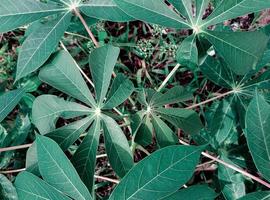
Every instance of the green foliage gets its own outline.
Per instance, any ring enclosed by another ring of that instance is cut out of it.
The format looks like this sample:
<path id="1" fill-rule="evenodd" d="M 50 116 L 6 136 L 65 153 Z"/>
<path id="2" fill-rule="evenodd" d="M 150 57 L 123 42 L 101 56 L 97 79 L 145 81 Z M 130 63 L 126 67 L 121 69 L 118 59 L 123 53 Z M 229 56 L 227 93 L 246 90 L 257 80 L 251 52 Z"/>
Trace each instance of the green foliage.
<path id="1" fill-rule="evenodd" d="M 112 0 L 0 0 L 0 62 L 0 199 L 6 200 L 59 199 L 97 200 L 102 199 L 118 200 L 133 199 L 229 199 L 268 199 L 270 186 L 269 119 L 270 108 L 269 104 L 270 74 L 269 70 L 270 46 L 270 26 L 266 26 L 261 11 L 270 8 L 270 2 L 265 0 Z M 19 169 L 20 173 L 13 173 L 12 169 Z M 27 152 L 21 149 L 30 146 Z"/>

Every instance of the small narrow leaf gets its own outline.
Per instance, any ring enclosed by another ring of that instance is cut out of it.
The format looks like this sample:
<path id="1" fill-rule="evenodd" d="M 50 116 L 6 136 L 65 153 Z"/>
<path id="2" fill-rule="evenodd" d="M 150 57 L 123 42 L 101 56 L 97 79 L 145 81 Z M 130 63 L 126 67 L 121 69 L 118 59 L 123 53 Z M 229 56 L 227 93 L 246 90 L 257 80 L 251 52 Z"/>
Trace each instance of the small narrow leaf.
<path id="1" fill-rule="evenodd" d="M 109 199 L 114 200 L 143 199 L 160 199 L 166 197 L 166 196 L 175 192 L 190 179 L 199 160 L 202 149 L 201 147 L 187 146 L 169 146 L 158 151 L 145 158 L 132 168 L 130 172 L 124 177 L 120 183 L 115 189 Z"/>
<path id="2" fill-rule="evenodd" d="M 196 35 L 194 34 L 190 36 L 184 39 L 184 40 L 181 44 L 177 52 L 176 58 L 178 63 L 182 65 L 186 66 L 192 69 L 193 69 L 198 66 L 198 50 L 196 44 Z"/>
<path id="3" fill-rule="evenodd" d="M 166 5 L 162 0 L 114 0 L 115 2 L 119 7 L 121 9 L 129 15 L 139 20 L 144 21 L 150 23 L 157 24 L 162 26 L 180 29 L 187 28 L 191 27 L 190 26 L 187 22 Z"/>
<path id="4" fill-rule="evenodd" d="M 259 171 L 263 176 L 265 178 L 270 181 L 270 137 L 269 138 L 270 132 L 270 105 L 266 102 L 264 98 L 256 92 L 255 96 L 248 107 L 246 115 L 246 132 L 245 130 L 248 146 L 251 153 L 256 166 Z"/>
<path id="5" fill-rule="evenodd" d="M 213 200 L 215 199 L 217 195 L 214 190 L 210 188 L 206 185 L 193 185 L 195 186 L 191 186 L 186 189 L 182 189 L 176 192 L 169 196 L 162 199 L 163 200 L 177 200 L 181 199 L 196 200 Z"/>
<path id="6" fill-rule="evenodd" d="M 96 100 L 98 101 L 99 105 L 102 105 L 106 94 L 108 90 L 110 82 L 114 67 L 117 61 L 120 51 L 119 47 L 114 47 L 110 45 L 105 45 L 107 46 L 104 46 L 94 50 L 90 55 L 89 59 L 89 63 L 91 72 L 95 87 L 96 95 Z"/>
<path id="7" fill-rule="evenodd" d="M 37 136 L 36 143 L 37 147 L 37 151 L 38 163 L 39 169 L 42 176 L 45 181 L 60 191 L 64 193 L 77 200 L 92 200 L 91 196 L 85 185 L 84 185 L 75 169 L 56 142 L 46 137 L 42 136 Z"/>
<path id="8" fill-rule="evenodd" d="M 18 197 L 16 190 L 12 184 L 4 175 L 0 174 L 0 194 L 1 200 L 19 200 Z"/>
<path id="9" fill-rule="evenodd" d="M 130 21 L 135 19 L 131 17 L 124 12 L 119 8 L 118 7 L 113 0 L 88 0 L 80 6 L 80 10 L 86 15 L 90 17 L 93 17 L 99 19 L 110 21 L 121 22 L 125 22 Z"/>
<path id="10" fill-rule="evenodd" d="M 53 200 L 71 200 L 71 199 L 67 197 L 56 189 L 48 184 L 44 181 L 36 176 L 28 172 L 22 172 L 16 177 L 15 186 L 20 200 L 28 200 L 32 199 L 39 200 L 46 200 L 44 199 Z"/>
<path id="11" fill-rule="evenodd" d="M 126 77 L 122 74 L 118 74 L 113 82 L 110 90 L 107 96 L 107 99 L 104 105 L 103 109 L 111 109 L 119 105 L 125 101 L 132 93 L 134 90 L 134 86 L 132 82 Z"/>
<path id="12" fill-rule="evenodd" d="M 133 166 L 133 157 L 126 137 L 117 123 L 111 118 L 107 116 L 103 115 L 102 119 L 104 123 L 103 130 L 104 128 L 105 144 L 106 152 L 108 156 L 110 164 L 119 177 L 123 177 Z"/>
<path id="13" fill-rule="evenodd" d="M 152 121 L 156 136 L 159 147 L 164 147 L 172 145 L 176 145 L 178 143 L 178 139 L 175 133 L 167 126 L 165 122 L 164 122 L 158 117 L 153 114 L 152 117 Z"/>
<path id="14" fill-rule="evenodd" d="M 94 115 L 91 115 L 81 120 L 79 120 L 64 126 L 55 130 L 51 132 L 46 134 L 47 137 L 49 137 L 58 143 L 58 144 L 62 149 L 64 151 L 68 149 L 79 137 L 90 125 L 94 119 Z"/>
<path id="15" fill-rule="evenodd" d="M 91 191 L 92 193 L 94 182 L 94 175 L 96 164 L 96 155 L 99 143 L 100 133 L 100 122 L 98 118 L 97 120 L 95 120 L 93 124 L 89 130 L 83 141 L 78 148 L 75 153 L 71 160 L 82 180 L 87 187 L 90 193 Z"/>
<path id="16" fill-rule="evenodd" d="M 54 51 L 59 41 L 64 34 L 70 22 L 71 16 L 70 12 L 60 16 L 56 19 L 47 23 L 31 33 L 24 42 L 20 51 L 18 59 L 16 75 L 16 81 L 22 78 L 35 71 L 44 64 L 49 57 Z"/>
<path id="17" fill-rule="evenodd" d="M 65 101 L 65 100 L 52 95 L 43 95 L 36 98 L 33 105 L 32 112 L 33 123 L 38 129 L 40 133 L 44 135 L 45 134 L 54 130 L 55 128 L 55 124 L 58 118 L 61 117 L 68 119 L 72 118 L 91 114 L 93 111 L 89 108 L 79 104 L 72 102 Z"/>
<path id="18" fill-rule="evenodd" d="M 57 89 L 83 102 L 91 106 L 95 106 L 96 104 L 94 99 L 78 68 L 77 69 L 77 64 L 69 53 L 65 51 L 60 51 L 49 64 L 48 64 L 40 71 L 39 76 L 40 80 L 47 83 Z"/>
<path id="19" fill-rule="evenodd" d="M 17 0 L 0 0 L 0 32 L 7 32 L 14 29 L 19 27 L 20 26 L 30 23 L 44 17 L 58 13 L 62 12 L 66 9 L 55 5 L 42 3 L 38 1 L 28 0 L 19 1 Z"/>
<path id="20" fill-rule="evenodd" d="M 213 45 L 217 51 L 219 55 L 223 58 L 230 68 L 236 73 L 240 75 L 243 75 L 256 67 L 257 64 L 260 60 L 263 54 L 268 42 L 269 38 L 263 31 L 245 32 L 225 32 L 209 31 L 204 32 L 206 37 Z M 253 41 L 251 43 L 246 41 Z"/>
<path id="21" fill-rule="evenodd" d="M 0 96 L 0 122 L 12 111 L 19 102 L 24 95 L 25 93 L 24 89 L 19 89 L 15 90 L 7 92 Z"/>

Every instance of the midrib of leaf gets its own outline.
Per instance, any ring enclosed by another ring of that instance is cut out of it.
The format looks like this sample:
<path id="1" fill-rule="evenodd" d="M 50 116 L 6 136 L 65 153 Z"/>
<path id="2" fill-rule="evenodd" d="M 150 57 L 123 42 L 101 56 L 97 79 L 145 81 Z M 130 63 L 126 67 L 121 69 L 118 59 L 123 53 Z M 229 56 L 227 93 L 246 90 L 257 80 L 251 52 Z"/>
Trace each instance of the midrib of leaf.
<path id="1" fill-rule="evenodd" d="M 269 160 L 270 160 L 270 154 L 267 144 L 265 137 L 266 138 L 264 127 L 262 121 L 261 113 L 260 111 L 260 107 L 258 101 L 259 103 L 258 99 L 258 95 L 256 95 L 256 102 L 257 106 L 255 107 L 257 107 L 257 111 L 260 124 L 262 131 L 263 136 L 263 140 L 267 155 Z"/>
<path id="2" fill-rule="evenodd" d="M 19 15 L 23 15 L 36 14 L 49 12 L 60 11 L 66 11 L 70 9 L 67 8 L 58 8 L 60 9 L 47 10 L 43 10 L 32 12 L 28 11 L 30 12 L 18 13 L 4 15 L 0 15 L 0 17 L 9 17 Z"/>
<path id="3" fill-rule="evenodd" d="M 90 122 L 88 121 L 90 121 L 96 116 L 92 115 L 94 116 L 88 117 L 89 119 L 84 123 L 76 129 L 67 137 L 59 144 L 60 146 L 64 143 L 71 137 L 72 137 L 75 132 L 80 129 L 88 123 Z"/>
<path id="4" fill-rule="evenodd" d="M 49 151 L 47 151 L 47 148 L 41 143 L 39 143 L 43 146 L 42 147 L 47 153 L 50 157 L 54 163 L 66 178 L 71 185 L 72 185 L 76 192 L 77 191 L 79 195 L 79 196 L 86 200 L 84 196 L 82 196 L 82 195 L 75 185 L 71 182 L 69 178 L 58 164 L 54 159 L 52 155 L 51 155 Z"/>
<path id="5" fill-rule="evenodd" d="M 51 30 L 46 36 L 43 40 L 36 48 L 35 50 L 29 58 L 27 62 L 25 63 L 23 68 L 21 69 L 19 74 L 17 74 L 17 78 L 18 76 L 19 78 L 24 71 L 26 67 L 32 59 L 33 57 L 37 52 L 43 44 L 55 29 L 69 13 L 68 11 L 67 13 L 65 13 L 62 17 L 55 25 Z"/>
<path id="6" fill-rule="evenodd" d="M 184 2 L 181 0 L 182 1 L 187 14 L 189 18 L 191 23 L 193 24 L 193 17 L 189 14 L 191 14 L 190 11 L 187 6 L 185 2 L 184 0 Z"/>
<path id="7" fill-rule="evenodd" d="M 258 57 L 247 51 L 245 51 L 245 50 L 238 47 L 234 45 L 233 44 L 219 38 L 209 33 L 210 32 L 203 31 L 203 33 L 204 33 L 212 37 L 213 37 L 218 40 L 224 43 L 237 49 L 247 54 L 248 54 L 253 57 L 257 59 L 258 59 Z"/>
<path id="8" fill-rule="evenodd" d="M 191 28 L 192 28 L 192 26 L 184 21 L 179 19 L 171 18 L 171 17 L 166 15 L 162 13 L 155 12 L 155 10 L 152 10 L 147 8 L 134 3 L 128 2 L 128 3 L 136 6 L 149 11 L 152 12 L 157 13 L 155 14 L 159 14 L 173 20 L 175 20 L 180 23 L 184 24 Z"/>
<path id="9" fill-rule="evenodd" d="M 266 80 L 256 83 L 254 83 L 250 85 L 243 87 L 242 88 L 242 89 L 246 89 L 257 85 L 262 83 L 269 82 L 270 82 L 270 80 Z"/>
<path id="10" fill-rule="evenodd" d="M 82 91 L 80 87 L 76 87 L 78 86 L 72 81 L 74 80 L 71 79 L 64 73 L 54 64 L 53 65 L 55 68 L 56 69 L 63 75 L 64 75 L 65 78 L 69 80 L 76 89 L 86 98 L 89 102 L 90 103 L 93 105 L 91 106 L 95 106 L 95 102 L 92 102 L 93 101 L 88 98 L 90 97 L 87 97 L 84 91 Z M 50 84 L 43 80 L 42 81 L 48 84 Z M 53 69 L 51 69 L 49 70 L 48 71 L 52 70 L 51 71 L 55 70 Z"/>
<path id="11" fill-rule="evenodd" d="M 92 149 L 89 148 L 89 151 L 87 153 L 87 157 L 86 161 L 83 165 L 83 168 L 82 173 L 85 174 L 86 170 L 86 166 L 88 165 L 84 164 L 87 163 L 89 161 L 89 157 Z M 97 132 L 98 128 L 97 130 L 98 126 L 97 124 L 95 127 L 94 134 L 96 134 L 97 134 L 98 130 Z M 91 146 L 92 147 L 94 140 L 94 139 L 90 142 L 92 143 L 88 146 Z M 96 123 L 101 123 L 99 121 Z M 96 135 L 94 135 L 93 138 L 96 138 L 94 136 Z"/>
<path id="12" fill-rule="evenodd" d="M 104 84 L 106 81 L 104 77 L 105 73 L 106 66 L 107 66 L 107 63 L 108 53 L 109 55 L 108 50 L 105 57 L 105 61 L 104 65 L 105 67 L 103 67 L 103 71 L 102 84 L 104 87 Z M 103 86 L 102 89 L 100 98 L 103 96 L 102 100 L 101 98 L 99 101 L 99 104 L 103 104 L 104 98 L 105 95 L 106 97 L 106 94 L 103 95 L 103 94 L 104 90 Z"/>
<path id="13" fill-rule="evenodd" d="M 13 97 L 11 101 L 9 101 L 9 102 L 0 112 L 0 114 L 14 102 L 19 95 L 22 95 L 20 94 L 24 92 L 24 90 L 20 90 L 22 91 L 17 94 L 15 95 L 17 96 Z"/>
<path id="14" fill-rule="evenodd" d="M 265 196 L 263 199 L 260 200 L 268 200 L 270 197 L 270 195 Z"/>
<path id="15" fill-rule="evenodd" d="M 45 198 L 43 197 L 34 193 L 32 193 L 20 188 L 15 188 L 18 190 L 20 190 L 26 193 L 34 196 L 45 200 L 49 200 L 51 199 Z"/>
<path id="16" fill-rule="evenodd" d="M 151 179 L 147 182 L 135 192 L 129 197 L 126 199 L 130 199 L 139 192 L 145 187 L 149 184 L 154 180 L 158 178 L 159 176 L 160 178 L 162 174 L 172 168 L 180 162 L 184 160 L 185 159 L 198 151 L 200 150 L 197 150 L 190 153 L 191 154 L 186 155 L 172 165 L 169 166 L 169 167 L 162 171 L 158 173 L 155 177 Z M 172 155 L 172 159 L 174 156 L 175 155 Z M 160 163 L 160 158 L 159 161 Z"/>

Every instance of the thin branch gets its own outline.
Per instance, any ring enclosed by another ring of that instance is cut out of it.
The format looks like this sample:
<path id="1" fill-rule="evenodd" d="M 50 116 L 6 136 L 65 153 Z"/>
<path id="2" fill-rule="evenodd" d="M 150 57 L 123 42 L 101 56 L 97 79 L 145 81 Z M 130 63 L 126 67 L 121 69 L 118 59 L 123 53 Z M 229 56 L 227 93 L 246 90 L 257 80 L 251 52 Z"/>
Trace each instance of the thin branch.
<path id="1" fill-rule="evenodd" d="M 179 68 L 181 65 L 179 64 L 177 64 L 165 79 L 157 90 L 159 93 L 167 83 Z"/>
<path id="2" fill-rule="evenodd" d="M 230 91 L 223 94 L 221 94 L 217 96 L 207 100 L 199 103 L 197 104 L 192 105 L 188 107 L 185 108 L 187 109 L 193 109 L 200 106 L 207 104 L 218 99 L 222 98 L 231 94 L 235 93 L 235 91 L 233 90 Z"/>
<path id="3" fill-rule="evenodd" d="M 8 151 L 16 150 L 21 149 L 29 148 L 32 144 L 31 142 L 31 144 L 27 144 L 14 146 L 2 148 L 0 148 L 0 153 Z"/>
<path id="4" fill-rule="evenodd" d="M 97 179 L 99 179 L 107 181 L 114 183 L 119 184 L 120 181 L 119 180 L 113 179 L 106 177 L 95 175 L 93 176 Z"/>
<path id="5" fill-rule="evenodd" d="M 268 188 L 270 188 L 270 184 L 267 182 L 247 172 L 243 169 L 239 167 L 236 165 L 231 164 L 227 163 L 226 162 L 211 155 L 205 152 L 200 153 L 205 157 L 206 157 L 219 163 L 223 165 L 240 173 L 245 176 L 250 178 L 255 181 L 267 187 Z M 184 145 L 189 145 L 189 144 L 182 140 L 179 140 L 180 143 Z"/>
<path id="6" fill-rule="evenodd" d="M 102 180 L 107 181 L 118 184 L 120 181 L 115 179 L 112 179 L 107 177 L 96 175 L 93 176 L 97 179 L 98 179 Z M 0 171 L 0 174 L 9 174 L 18 173 L 26 170 L 26 168 L 22 168 L 20 169 L 10 170 L 4 171 Z"/>
<path id="7" fill-rule="evenodd" d="M 76 8 L 73 10 L 76 16 L 79 17 L 80 20 L 84 26 L 87 32 L 92 40 L 96 47 L 99 47 L 100 46 L 98 42 L 92 32 L 88 26 L 86 22 L 80 13 L 80 11 Z"/>

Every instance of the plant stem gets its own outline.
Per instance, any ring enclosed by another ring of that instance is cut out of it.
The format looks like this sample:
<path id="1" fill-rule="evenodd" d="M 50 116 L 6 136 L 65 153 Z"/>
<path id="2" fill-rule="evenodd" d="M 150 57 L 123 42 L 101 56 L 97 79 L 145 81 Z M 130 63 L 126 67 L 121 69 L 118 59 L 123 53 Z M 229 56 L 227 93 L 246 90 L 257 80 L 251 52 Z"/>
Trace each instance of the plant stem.
<path id="1" fill-rule="evenodd" d="M 96 175 L 93 176 L 97 179 L 99 179 L 107 181 L 118 184 L 120 181 L 115 179 L 112 179 L 107 177 Z M 0 174 L 7 174 L 18 173 L 26 170 L 26 168 L 22 168 L 20 169 L 10 170 L 4 171 L 0 171 Z"/>
<path id="2" fill-rule="evenodd" d="M 84 26 L 87 32 L 92 40 L 96 47 L 99 47 L 100 46 L 98 42 L 94 36 L 92 32 L 88 26 L 86 22 L 80 13 L 80 11 L 76 8 L 75 7 L 74 12 L 77 17 L 79 17 L 80 20 Z"/>
<path id="3" fill-rule="evenodd" d="M 205 157 L 206 157 L 223 165 L 240 173 L 245 176 L 250 178 L 255 181 L 267 187 L 268 188 L 270 188 L 270 184 L 267 182 L 247 172 L 243 169 L 239 167 L 236 165 L 234 165 L 227 163 L 226 162 L 211 155 L 205 152 L 200 153 Z M 179 142 L 184 145 L 190 145 L 184 141 L 179 139 Z"/>
<path id="4" fill-rule="evenodd" d="M 0 148 L 0 153 L 3 152 L 15 150 L 28 148 L 33 144 L 31 143 L 32 144 L 27 144 L 14 146 L 2 148 Z"/>
<path id="5" fill-rule="evenodd" d="M 204 105 L 216 100 L 224 97 L 234 93 L 236 91 L 232 90 L 223 94 L 221 94 L 217 96 L 202 102 L 197 104 L 192 105 L 188 107 L 185 108 L 187 109 L 193 109 L 202 105 Z"/>
<path id="6" fill-rule="evenodd" d="M 115 179 L 113 179 L 106 177 L 95 175 L 93 176 L 97 179 L 99 179 L 107 181 L 118 184 L 120 181 Z"/>
<path id="7" fill-rule="evenodd" d="M 181 65 L 179 64 L 177 64 L 165 79 L 157 90 L 159 93 L 167 83 L 179 68 Z"/>

